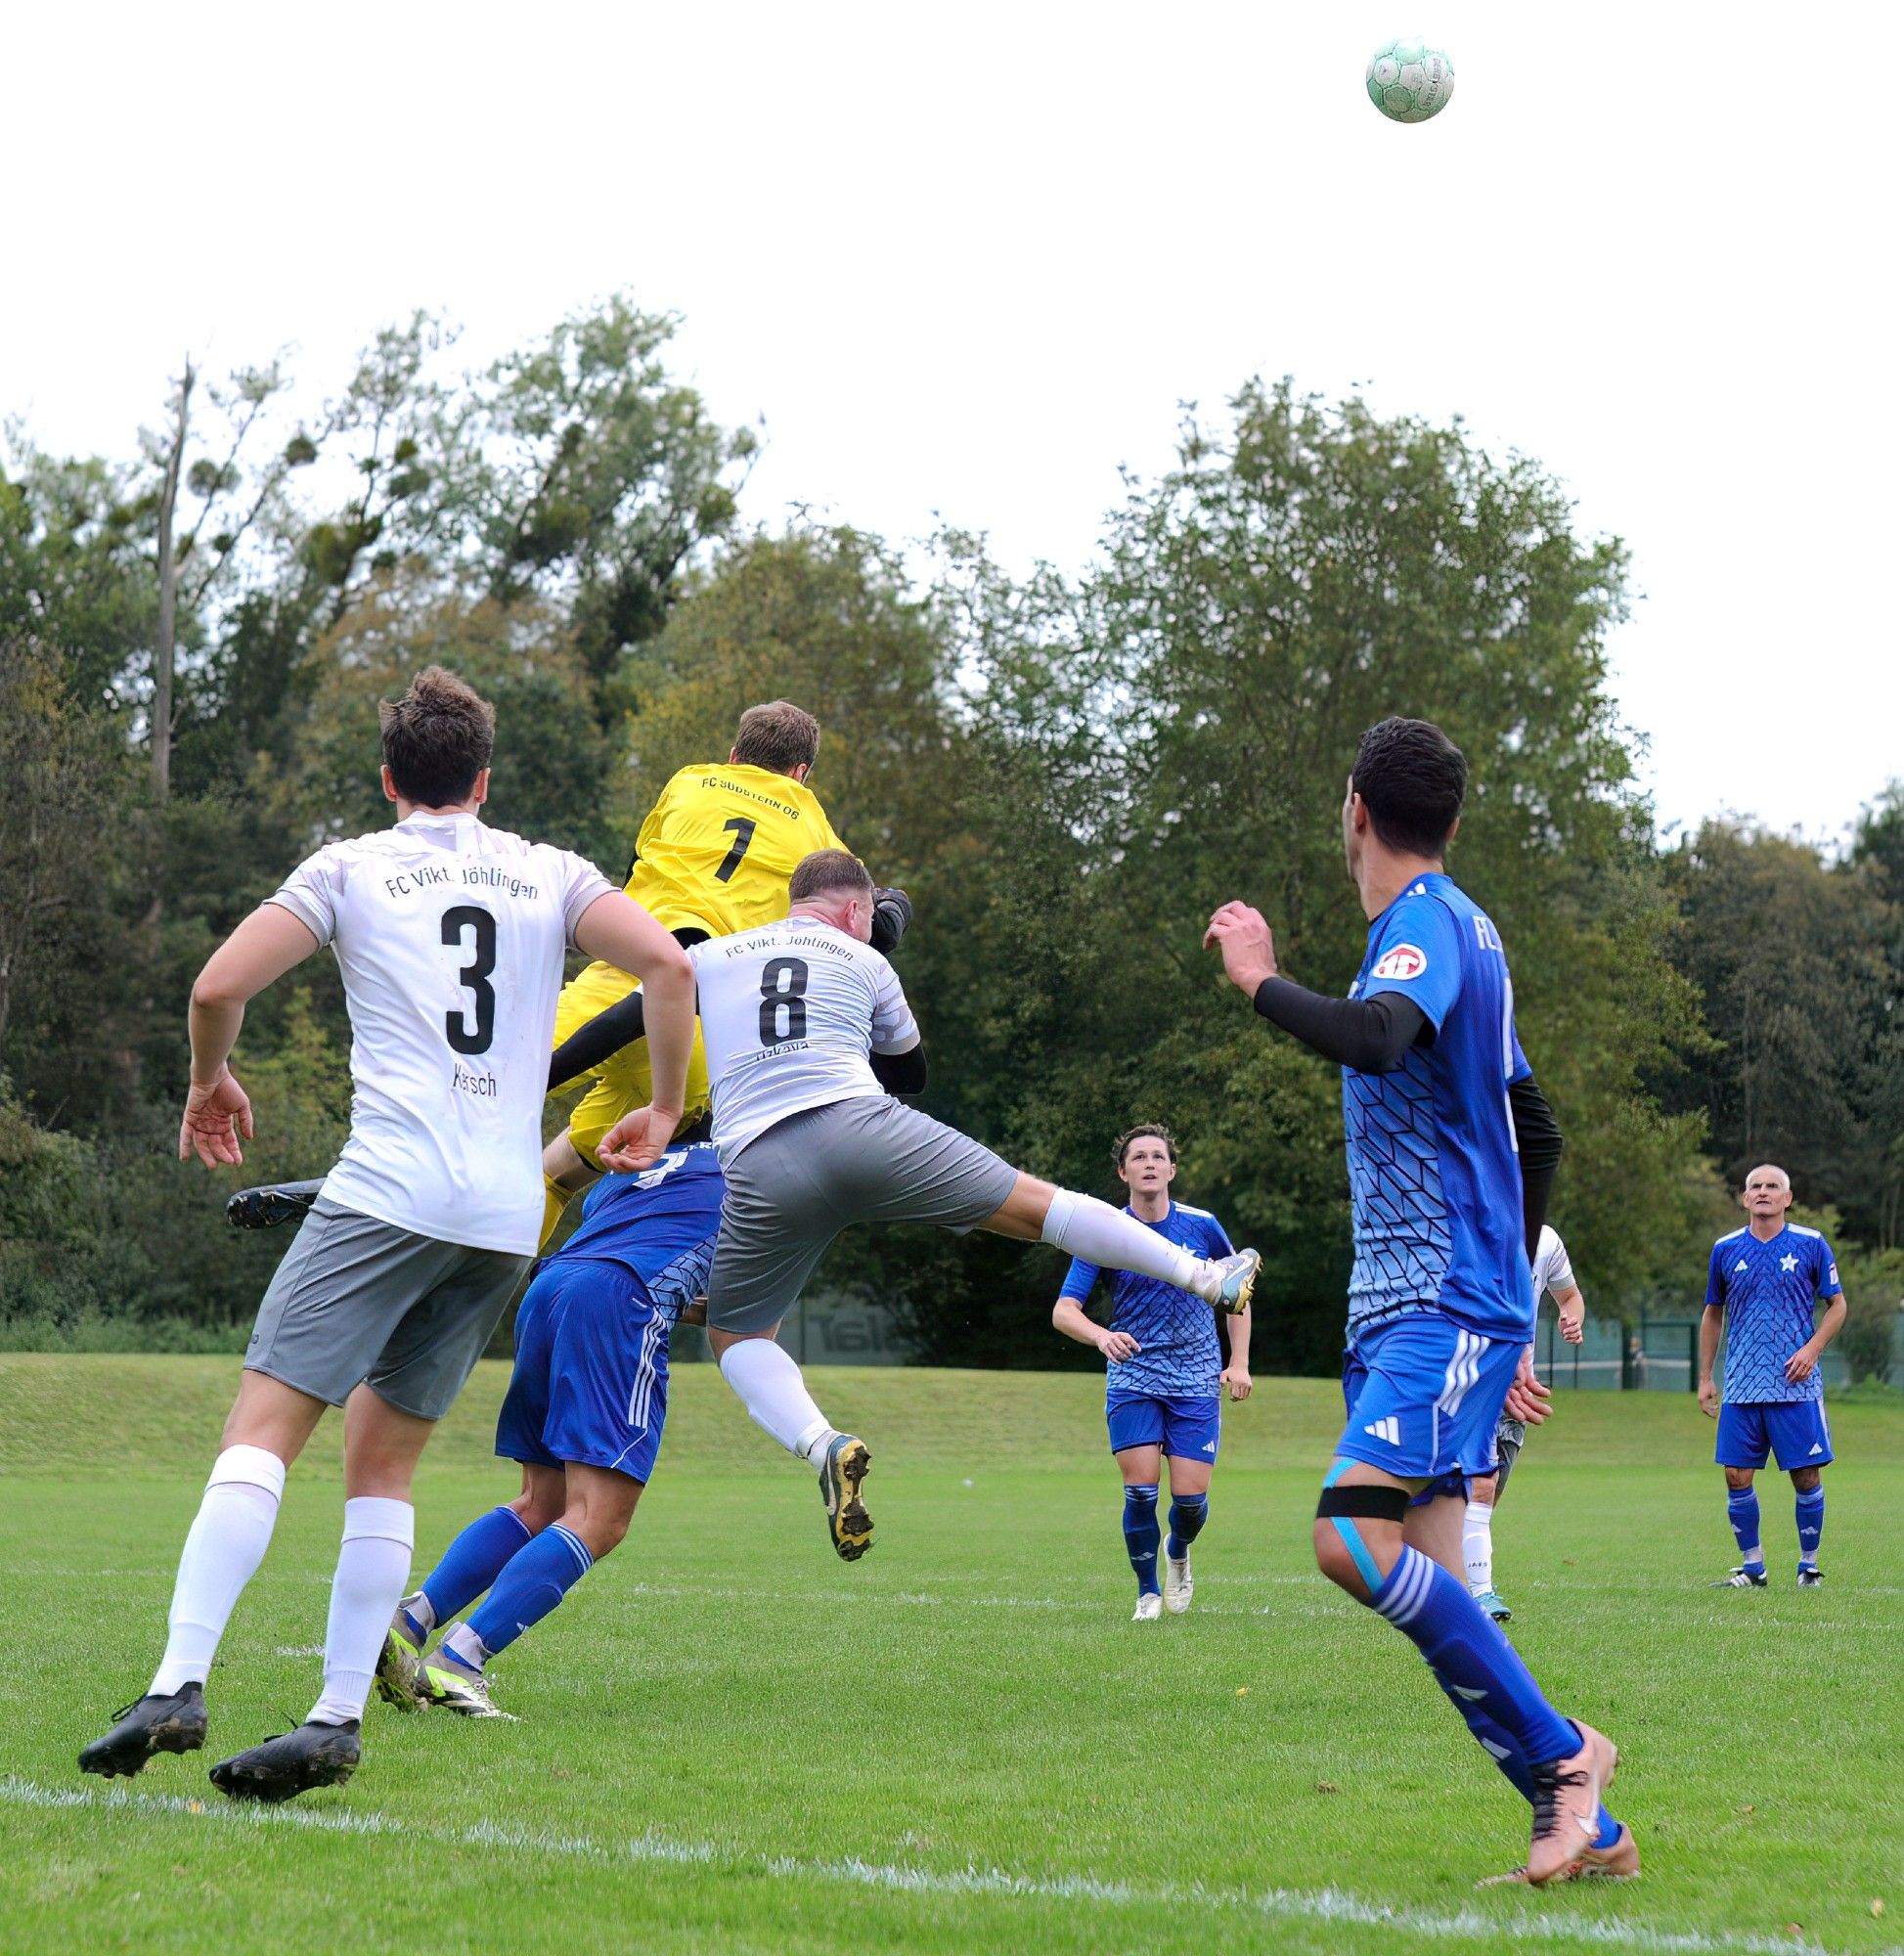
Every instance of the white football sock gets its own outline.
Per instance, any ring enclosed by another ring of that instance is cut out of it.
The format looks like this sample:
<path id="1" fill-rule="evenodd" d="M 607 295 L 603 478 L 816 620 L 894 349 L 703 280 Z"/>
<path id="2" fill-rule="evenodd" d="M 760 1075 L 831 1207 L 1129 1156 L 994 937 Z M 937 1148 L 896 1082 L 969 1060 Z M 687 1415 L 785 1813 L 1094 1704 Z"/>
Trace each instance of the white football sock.
<path id="1" fill-rule="evenodd" d="M 1122 1269 L 1156 1278 L 1214 1302 L 1216 1284 L 1211 1264 L 1185 1251 L 1129 1214 L 1089 1195 L 1062 1189 L 1055 1191 L 1042 1228 L 1042 1240 L 1099 1268 Z"/>
<path id="2" fill-rule="evenodd" d="M 772 1338 L 748 1338 L 731 1345 L 719 1360 L 723 1375 L 743 1401 L 751 1418 L 792 1454 L 810 1459 L 813 1449 L 834 1432 L 807 1391 L 798 1363 Z"/>
<path id="3" fill-rule="evenodd" d="M 1491 1504 L 1471 1500 L 1466 1504 L 1463 1545 L 1466 1576 L 1471 1594 L 1480 1595 L 1492 1589 Z"/>
<path id="4" fill-rule="evenodd" d="M 384 1638 L 409 1580 L 414 1543 L 414 1508 L 410 1502 L 384 1497 L 358 1496 L 346 1499 L 342 1538 L 332 1589 L 325 1650 L 324 1690 L 306 1720 L 339 1723 L 362 1717 Z"/>
<path id="5" fill-rule="evenodd" d="M 165 1653 L 150 1687 L 150 1695 L 170 1696 L 192 1681 L 205 1682 L 222 1634 L 240 1594 L 261 1563 L 274 1529 L 287 1474 L 286 1463 L 265 1448 L 242 1445 L 225 1448 L 214 1463 L 201 1503 L 182 1552 L 169 1616 L 169 1632 Z"/>

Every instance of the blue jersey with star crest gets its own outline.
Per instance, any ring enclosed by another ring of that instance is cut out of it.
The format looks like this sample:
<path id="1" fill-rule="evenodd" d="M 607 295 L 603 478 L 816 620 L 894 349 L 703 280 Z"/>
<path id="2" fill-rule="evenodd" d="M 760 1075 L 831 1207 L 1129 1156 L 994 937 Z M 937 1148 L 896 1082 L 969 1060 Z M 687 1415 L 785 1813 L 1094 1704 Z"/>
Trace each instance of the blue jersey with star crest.
<path id="1" fill-rule="evenodd" d="M 1107 1367 L 1107 1394 L 1136 1394 L 1161 1398 L 1218 1398 L 1222 1360 L 1212 1306 L 1188 1292 L 1158 1279 L 1127 1271 L 1112 1272 L 1111 1329 L 1132 1335 L 1140 1349 L 1134 1356 Z M 1145 1224 L 1195 1256 L 1214 1260 L 1232 1255 L 1232 1244 L 1212 1213 L 1173 1202 L 1163 1221 Z M 1059 1294 L 1085 1306 L 1101 1272 L 1098 1266 L 1074 1258 Z"/>
<path id="2" fill-rule="evenodd" d="M 1412 1000 L 1434 1029 L 1432 1043 L 1414 1046 L 1395 1073 L 1342 1072 L 1354 1249 L 1349 1314 L 1349 1336 L 1408 1311 L 1439 1310 L 1465 1328 L 1490 1338 L 1531 1339 L 1535 1311 L 1525 1240 L 1522 1181 L 1507 1087 L 1530 1074 L 1515 1031 L 1512 986 L 1502 941 L 1492 921 L 1442 872 L 1412 880 L 1370 925 L 1364 962 L 1349 996 L 1362 1000 L 1390 992 Z"/>
<path id="3" fill-rule="evenodd" d="M 1785 1378 L 1785 1363 L 1814 1333 L 1814 1299 L 1831 1300 L 1841 1292 L 1836 1263 L 1829 1242 L 1817 1231 L 1788 1223 L 1772 1238 L 1761 1241 L 1747 1227 L 1716 1241 L 1711 1256 L 1705 1304 L 1726 1311 L 1723 1399 L 1732 1404 L 1817 1400 L 1823 1396 L 1820 1368 L 1795 1385 Z"/>

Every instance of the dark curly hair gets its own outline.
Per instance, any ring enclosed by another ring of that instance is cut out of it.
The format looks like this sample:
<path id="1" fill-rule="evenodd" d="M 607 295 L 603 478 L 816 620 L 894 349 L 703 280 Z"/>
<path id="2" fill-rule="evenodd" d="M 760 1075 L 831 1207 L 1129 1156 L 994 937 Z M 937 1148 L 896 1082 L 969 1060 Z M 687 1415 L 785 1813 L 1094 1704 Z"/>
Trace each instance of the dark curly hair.
<path id="1" fill-rule="evenodd" d="M 1114 1145 L 1114 1165 L 1122 1172 L 1129 1146 L 1137 1139 L 1147 1137 L 1159 1138 L 1165 1143 L 1171 1162 L 1174 1165 L 1177 1160 L 1177 1148 L 1174 1136 L 1167 1127 L 1161 1124 L 1149 1123 L 1135 1126 L 1118 1137 Z"/>

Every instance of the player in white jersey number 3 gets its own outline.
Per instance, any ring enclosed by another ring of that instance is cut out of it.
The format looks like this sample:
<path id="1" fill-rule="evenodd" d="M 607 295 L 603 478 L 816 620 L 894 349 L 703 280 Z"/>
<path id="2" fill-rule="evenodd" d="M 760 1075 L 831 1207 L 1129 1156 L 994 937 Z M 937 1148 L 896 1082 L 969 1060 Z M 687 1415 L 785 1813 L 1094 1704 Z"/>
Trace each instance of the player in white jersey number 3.
<path id="1" fill-rule="evenodd" d="M 1026 1177 L 977 1142 L 888 1096 L 920 1091 L 927 1078 L 919 1033 L 892 965 L 868 944 L 875 891 L 866 867 L 847 850 L 815 851 L 794 869 L 787 919 L 692 947 L 713 1104 L 713 1134 L 728 1185 L 709 1281 L 707 1333 L 724 1374 L 762 1428 L 817 1470 L 835 1551 L 854 1561 L 871 1544 L 871 1526 L 860 1490 L 870 1457 L 862 1440 L 833 1428 L 808 1393 L 798 1366 L 774 1335 L 835 1236 L 854 1222 L 930 1222 L 961 1233 L 975 1228 L 1052 1245 L 1104 1269 L 1129 1269 L 1180 1287 L 1230 1312 L 1248 1307 L 1261 1258 L 1249 1249 L 1217 1262 L 1194 1256 L 1110 1204 Z M 642 1132 L 633 1121 L 610 1131 L 598 1152 L 612 1169 L 631 1166 L 621 1144 Z"/>
<path id="2" fill-rule="evenodd" d="M 543 1212 L 540 1116 L 566 947 L 622 967 L 643 985 L 655 1099 L 624 1123 L 630 1164 L 655 1160 L 680 1118 L 692 1032 L 692 971 L 684 953 L 654 919 L 577 856 L 484 826 L 494 710 L 452 675 L 431 667 L 382 712 L 383 788 L 400 817 L 394 828 L 319 850 L 215 952 L 194 988 L 191 1012 L 192 1083 L 181 1131 L 180 1158 L 236 1166 L 253 1130 L 249 1101 L 227 1067 L 247 1000 L 327 944 L 340 966 L 352 1027 L 353 1121 L 343 1152 L 263 1297 L 233 1411 L 179 1566 L 165 1652 L 148 1692 L 78 1757 L 83 1770 L 108 1776 L 136 1774 L 155 1753 L 197 1751 L 208 1729 L 203 1688 L 223 1630 L 272 1534 L 287 1474 L 329 1404 L 346 1405 L 344 1524 L 326 1634 L 323 1692 L 303 1725 L 214 1766 L 212 1783 L 231 1798 L 276 1800 L 349 1778 L 360 1757 L 359 1723 L 387 1624 L 408 1581 L 414 1534 L 411 1477 L 433 1425 L 449 1409 L 535 1250 Z"/>

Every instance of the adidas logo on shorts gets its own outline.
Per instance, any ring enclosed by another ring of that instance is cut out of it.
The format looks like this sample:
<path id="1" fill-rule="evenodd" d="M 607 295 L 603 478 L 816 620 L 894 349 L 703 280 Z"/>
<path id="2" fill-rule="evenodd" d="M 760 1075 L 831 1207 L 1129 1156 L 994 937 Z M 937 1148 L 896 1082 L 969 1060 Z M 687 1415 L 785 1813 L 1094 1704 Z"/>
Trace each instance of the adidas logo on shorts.
<path id="1" fill-rule="evenodd" d="M 1398 1447 L 1400 1444 L 1399 1422 L 1395 1416 L 1386 1416 L 1376 1422 L 1365 1425 L 1363 1431 L 1372 1437 Z"/>

